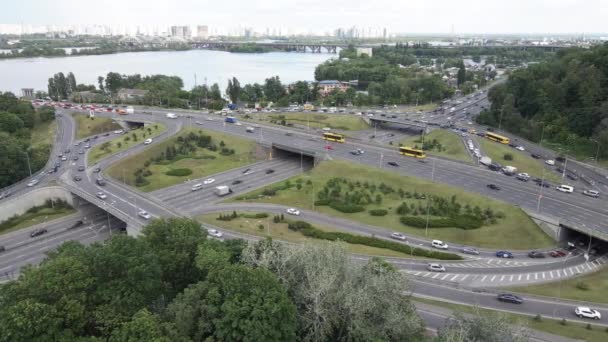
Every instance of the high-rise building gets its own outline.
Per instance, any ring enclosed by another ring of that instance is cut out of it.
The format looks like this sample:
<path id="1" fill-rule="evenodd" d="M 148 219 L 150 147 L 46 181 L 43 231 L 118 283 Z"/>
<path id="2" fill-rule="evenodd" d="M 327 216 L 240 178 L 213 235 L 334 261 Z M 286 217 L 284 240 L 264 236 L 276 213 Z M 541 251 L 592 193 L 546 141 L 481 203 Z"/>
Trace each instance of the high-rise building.
<path id="1" fill-rule="evenodd" d="M 200 25 L 198 26 L 197 27 L 197 37 L 202 39 L 206 39 L 209 37 L 209 33 L 208 26 L 206 25 Z"/>
<path id="2" fill-rule="evenodd" d="M 172 38 L 173 37 L 186 38 L 190 38 L 192 34 L 189 26 L 171 26 L 170 30 Z"/>

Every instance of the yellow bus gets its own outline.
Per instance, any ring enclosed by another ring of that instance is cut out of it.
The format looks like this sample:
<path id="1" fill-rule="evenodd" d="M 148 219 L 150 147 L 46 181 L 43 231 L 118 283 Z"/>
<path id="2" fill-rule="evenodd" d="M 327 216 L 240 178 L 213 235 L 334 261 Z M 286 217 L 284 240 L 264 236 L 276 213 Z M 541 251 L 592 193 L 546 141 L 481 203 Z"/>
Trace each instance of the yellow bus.
<path id="1" fill-rule="evenodd" d="M 335 133 L 331 133 L 327 132 L 329 133 L 324 133 L 322 138 L 325 140 L 338 142 L 342 143 L 346 142 L 345 141 L 344 135 Z"/>
<path id="2" fill-rule="evenodd" d="M 409 147 L 400 147 L 399 152 L 400 154 L 421 159 L 426 158 L 426 155 L 423 150 L 413 148 Z"/>
<path id="3" fill-rule="evenodd" d="M 504 144 L 508 144 L 510 143 L 510 139 L 507 137 L 502 136 L 491 132 L 486 132 L 486 138 L 488 138 L 490 140 L 498 142 Z"/>

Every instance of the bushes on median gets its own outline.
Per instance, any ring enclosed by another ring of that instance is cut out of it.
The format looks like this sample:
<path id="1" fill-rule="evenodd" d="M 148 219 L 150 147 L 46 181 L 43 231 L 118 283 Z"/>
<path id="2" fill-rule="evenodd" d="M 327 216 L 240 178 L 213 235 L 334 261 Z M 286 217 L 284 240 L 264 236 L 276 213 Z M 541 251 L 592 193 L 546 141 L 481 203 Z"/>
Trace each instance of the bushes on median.
<path id="1" fill-rule="evenodd" d="M 442 260 L 462 260 L 460 256 L 453 254 L 407 246 L 396 242 L 380 239 L 373 237 L 355 235 L 343 232 L 325 232 L 314 227 L 307 222 L 301 221 L 288 223 L 288 229 L 299 232 L 308 237 L 319 239 L 334 241 L 340 240 L 347 243 L 364 245 L 372 247 L 388 249 L 406 254 L 411 254 L 415 256 L 419 256 Z"/>
<path id="2" fill-rule="evenodd" d="M 373 210 L 369 210 L 370 215 L 373 216 L 384 216 L 388 214 L 388 211 L 384 209 L 371 209 Z"/>
<path id="3" fill-rule="evenodd" d="M 428 218 L 428 228 L 440 228 L 453 227 L 467 230 L 480 228 L 484 222 L 482 219 L 473 216 L 463 215 L 446 218 Z M 399 221 L 405 225 L 417 228 L 425 228 L 427 225 L 427 219 L 423 217 L 402 216 Z"/>
<path id="4" fill-rule="evenodd" d="M 166 172 L 165 174 L 169 176 L 187 176 L 192 174 L 192 170 L 187 168 L 182 168 L 180 169 L 172 169 Z"/>

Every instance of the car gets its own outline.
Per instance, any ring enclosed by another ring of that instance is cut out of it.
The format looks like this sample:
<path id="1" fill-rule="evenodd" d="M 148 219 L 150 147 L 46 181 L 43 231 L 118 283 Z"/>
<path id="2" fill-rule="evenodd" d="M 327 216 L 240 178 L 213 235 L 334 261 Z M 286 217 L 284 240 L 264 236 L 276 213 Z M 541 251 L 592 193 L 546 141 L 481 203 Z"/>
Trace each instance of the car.
<path id="1" fill-rule="evenodd" d="M 562 185 L 564 184 L 557 186 L 556 189 L 557 190 L 561 192 L 568 193 L 573 193 L 574 189 L 574 187 L 567 185 Z"/>
<path id="2" fill-rule="evenodd" d="M 444 266 L 440 264 L 436 263 L 429 263 L 427 267 L 427 270 L 433 272 L 446 272 L 446 270 Z"/>
<path id="3" fill-rule="evenodd" d="M 537 159 L 541 159 L 542 157 L 542 156 L 538 154 L 532 153 L 531 156 L 532 158 Z"/>
<path id="4" fill-rule="evenodd" d="M 74 175 L 76 176 L 73 176 L 73 180 L 78 182 L 79 181 L 83 180 L 82 179 L 82 177 L 78 175 Z"/>
<path id="5" fill-rule="evenodd" d="M 501 189 L 498 185 L 494 184 L 487 184 L 487 187 L 490 189 L 495 190 L 497 191 Z"/>
<path id="6" fill-rule="evenodd" d="M 235 180 L 230 184 L 235 185 L 237 185 L 242 183 L 242 181 L 240 180 Z"/>
<path id="7" fill-rule="evenodd" d="M 207 117 L 206 120 L 209 121 L 213 121 L 213 118 L 209 117 Z"/>
<path id="8" fill-rule="evenodd" d="M 96 184 L 100 186 L 104 186 L 106 185 L 106 181 L 102 178 L 100 177 L 96 179 Z"/>
<path id="9" fill-rule="evenodd" d="M 390 235 L 391 238 L 403 241 L 406 241 L 407 238 L 406 237 L 404 234 L 397 232 L 395 232 Z"/>
<path id="10" fill-rule="evenodd" d="M 248 168 L 246 169 L 242 172 L 242 174 L 247 175 L 253 172 L 250 170 L 252 169 Z"/>
<path id="11" fill-rule="evenodd" d="M 117 134 L 122 134 L 125 132 L 122 130 L 116 130 L 112 133 Z"/>
<path id="12" fill-rule="evenodd" d="M 103 136 L 107 136 L 106 137 L 110 135 L 110 134 L 111 133 L 107 132 L 103 134 Z"/>
<path id="13" fill-rule="evenodd" d="M 601 319 L 601 314 L 599 311 L 592 309 L 588 307 L 580 307 L 580 306 L 575 309 L 575 315 L 579 317 L 580 318 L 589 318 L 597 320 Z"/>
<path id="14" fill-rule="evenodd" d="M 78 151 L 78 154 L 82 154 L 81 155 L 85 153 L 84 150 L 83 151 L 82 149 Z"/>
<path id="15" fill-rule="evenodd" d="M 479 255 L 480 253 L 477 249 L 470 247 L 463 247 L 461 250 L 462 253 L 466 254 L 475 255 Z"/>
<path id="16" fill-rule="evenodd" d="M 516 179 L 526 182 L 528 182 L 530 178 L 529 174 L 525 173 L 519 173 L 516 175 Z"/>
<path id="17" fill-rule="evenodd" d="M 389 165 L 395 167 L 399 167 L 399 164 L 396 162 L 391 161 L 387 163 Z"/>
<path id="18" fill-rule="evenodd" d="M 91 139 L 89 138 L 87 138 L 83 141 L 86 143 L 90 142 Z"/>
<path id="19" fill-rule="evenodd" d="M 31 180 L 28 184 L 27 182 L 27 185 L 28 187 L 32 187 L 38 184 L 40 182 L 36 179 Z"/>
<path id="20" fill-rule="evenodd" d="M 288 208 L 286 211 L 288 214 L 298 216 L 300 215 L 300 211 L 294 208 Z"/>
<path id="21" fill-rule="evenodd" d="M 289 132 L 285 133 L 285 136 L 293 136 L 293 133 Z"/>
<path id="22" fill-rule="evenodd" d="M 505 251 L 497 251 L 496 253 L 496 257 L 503 258 L 514 258 L 513 254 L 511 252 Z"/>
<path id="23" fill-rule="evenodd" d="M 77 142 L 73 144 L 75 145 L 73 146 L 80 146 L 81 142 Z"/>
<path id="24" fill-rule="evenodd" d="M 332 145 L 327 144 L 324 148 L 327 150 L 332 150 L 334 149 Z"/>
<path id="25" fill-rule="evenodd" d="M 275 172 L 273 169 L 269 169 L 264 172 L 267 174 L 271 174 Z"/>
<path id="26" fill-rule="evenodd" d="M 525 148 L 522 146 L 517 146 L 514 148 L 520 151 L 525 151 Z"/>
<path id="27" fill-rule="evenodd" d="M 105 200 L 107 197 L 107 195 L 103 192 L 97 192 L 96 195 L 99 199 Z"/>
<path id="28" fill-rule="evenodd" d="M 554 250 L 550 252 L 549 251 L 549 255 L 554 258 L 561 257 L 563 257 L 567 255 L 567 253 L 563 251 L 559 250 Z"/>
<path id="29" fill-rule="evenodd" d="M 541 181 L 543 182 L 537 182 L 536 184 L 539 186 L 541 186 L 545 188 L 550 188 L 552 185 L 546 181 Z"/>
<path id="30" fill-rule="evenodd" d="M 584 189 L 583 194 L 590 197 L 597 198 L 599 197 L 599 192 L 595 190 L 585 190 Z"/>
<path id="31" fill-rule="evenodd" d="M 552 166 L 553 166 L 555 165 L 555 161 L 553 160 L 547 160 L 546 159 L 545 164 Z"/>
<path id="32" fill-rule="evenodd" d="M 67 161 L 68 157 L 67 159 L 67 156 L 64 156 L 62 157 L 61 158 L 62 161 Z"/>
<path id="33" fill-rule="evenodd" d="M 513 143 L 509 143 L 508 146 L 514 148 L 518 147 L 517 146 L 517 145 Z"/>
<path id="34" fill-rule="evenodd" d="M 84 148 L 87 149 L 88 149 L 92 146 L 89 144 L 85 144 Z"/>
<path id="35" fill-rule="evenodd" d="M 54 169 L 49 169 L 48 171 L 47 169 L 47 174 L 52 174 L 54 171 Z"/>
<path id="36" fill-rule="evenodd" d="M 528 253 L 528 257 L 531 258 L 545 258 L 545 254 L 541 252 L 537 251 L 531 251 Z"/>
<path id="37" fill-rule="evenodd" d="M 554 159 L 558 162 L 564 163 L 566 159 L 564 159 L 566 158 L 562 156 L 558 156 Z"/>
<path id="38" fill-rule="evenodd" d="M 81 172 L 84 171 L 85 171 L 85 166 L 78 166 L 77 170 Z"/>
<path id="39" fill-rule="evenodd" d="M 68 230 L 76 228 L 84 224 L 84 221 L 82 220 L 77 220 L 74 224 L 67 228 Z"/>
<path id="40" fill-rule="evenodd" d="M 147 220 L 151 218 L 151 215 L 145 211 L 143 210 L 142 210 L 138 212 L 138 216 L 139 216 Z"/>
<path id="41" fill-rule="evenodd" d="M 221 238 L 223 237 L 223 233 L 215 229 L 208 229 L 207 231 L 209 236 L 216 238 Z"/>
<path id="42" fill-rule="evenodd" d="M 516 295 L 507 293 L 503 293 L 505 294 L 500 294 L 497 296 L 497 300 L 503 302 L 511 303 L 516 304 L 522 304 L 524 299 Z"/>
<path id="43" fill-rule="evenodd" d="M 30 233 L 30 237 L 36 237 L 44 234 L 47 233 L 47 229 L 43 228 L 40 228 L 35 230 Z"/>
<path id="44" fill-rule="evenodd" d="M 94 168 L 93 173 L 99 173 L 101 170 L 101 168 L 97 167 L 98 168 Z"/>
<path id="45" fill-rule="evenodd" d="M 215 180 L 214 178 L 210 178 L 203 181 L 204 186 L 205 185 L 212 184 L 212 183 L 216 181 Z"/>
<path id="46" fill-rule="evenodd" d="M 360 155 L 364 154 L 364 151 L 361 149 L 358 149 L 350 151 L 351 154 L 354 155 Z"/>
<path id="47" fill-rule="evenodd" d="M 448 245 L 444 242 L 440 240 L 432 240 L 431 245 L 432 247 L 440 249 L 448 249 Z"/>
<path id="48" fill-rule="evenodd" d="M 152 143 L 152 139 L 146 139 L 143 143 L 144 145 L 148 145 Z"/>

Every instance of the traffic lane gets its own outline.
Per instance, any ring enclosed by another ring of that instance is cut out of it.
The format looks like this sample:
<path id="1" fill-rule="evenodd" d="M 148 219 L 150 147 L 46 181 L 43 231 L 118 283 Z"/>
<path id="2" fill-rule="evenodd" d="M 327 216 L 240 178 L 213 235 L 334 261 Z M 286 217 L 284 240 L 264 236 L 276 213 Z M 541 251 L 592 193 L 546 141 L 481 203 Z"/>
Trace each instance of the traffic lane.
<path id="1" fill-rule="evenodd" d="M 592 303 L 579 302 L 560 299 L 544 298 L 537 298 L 527 295 L 520 295 L 525 301 L 521 304 L 513 304 L 501 302 L 497 300 L 497 293 L 507 293 L 499 290 L 495 292 L 475 292 L 464 289 L 417 280 L 409 277 L 410 291 L 414 297 L 423 297 L 461 304 L 497 310 L 507 312 L 532 316 L 540 315 L 549 318 L 564 319 L 584 323 L 591 323 L 599 325 L 608 326 L 606 323 L 598 323 L 594 320 L 584 319 L 579 319 L 574 313 L 574 309 L 578 306 L 590 306 L 598 310 L 604 315 L 608 314 L 608 306 Z"/>

